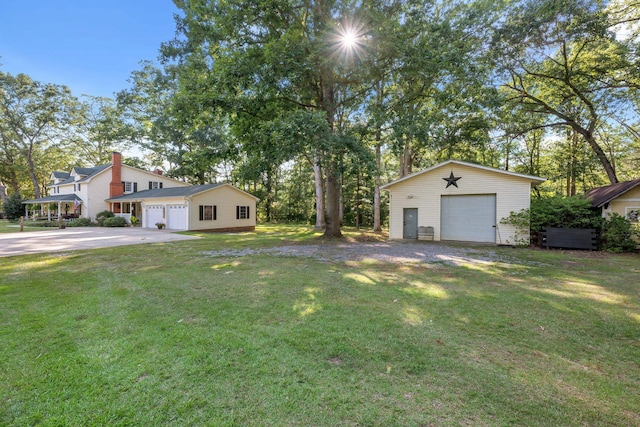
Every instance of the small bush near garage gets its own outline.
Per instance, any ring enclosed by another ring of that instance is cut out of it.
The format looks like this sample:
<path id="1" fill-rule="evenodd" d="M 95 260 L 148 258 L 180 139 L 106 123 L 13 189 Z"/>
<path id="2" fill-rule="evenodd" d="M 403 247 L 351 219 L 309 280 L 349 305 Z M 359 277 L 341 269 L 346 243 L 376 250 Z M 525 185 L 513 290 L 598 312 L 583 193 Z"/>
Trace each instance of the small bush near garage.
<path id="1" fill-rule="evenodd" d="M 530 209 L 511 213 L 509 217 L 502 219 L 501 223 L 509 224 L 523 230 L 530 226 L 531 244 L 539 244 L 541 240 L 541 234 L 544 229 L 553 227 L 564 228 L 595 229 L 599 239 L 601 250 L 612 252 L 632 252 L 637 250 L 638 244 L 635 239 L 640 238 L 640 232 L 629 220 L 617 214 L 613 215 L 607 219 L 602 218 L 599 211 L 592 208 L 589 200 L 579 196 L 567 198 L 559 197 L 532 199 Z"/>
<path id="2" fill-rule="evenodd" d="M 115 214 L 111 211 L 105 210 L 106 211 L 99 212 L 96 216 L 96 223 L 100 226 L 104 226 L 104 221 L 109 218 L 114 218 Z"/>
<path id="3" fill-rule="evenodd" d="M 603 250 L 616 253 L 625 252 L 633 252 L 637 250 L 638 243 L 634 239 L 634 237 L 640 237 L 640 234 L 630 221 L 617 213 L 613 213 L 603 224 L 601 232 L 601 245 Z"/>
<path id="4" fill-rule="evenodd" d="M 104 227 L 123 227 L 127 226 L 127 222 L 125 218 L 121 217 L 112 217 L 104 219 L 103 223 L 102 223 Z"/>
<path id="5" fill-rule="evenodd" d="M 604 221 L 599 212 L 593 209 L 589 200 L 583 197 L 576 196 L 574 197 L 545 197 L 532 199 L 530 209 L 517 212 L 512 212 L 509 217 L 501 219 L 501 223 L 509 224 L 521 229 L 525 230 L 530 227 L 531 239 L 531 243 L 538 244 L 541 242 L 541 234 L 543 230 L 550 227 L 565 228 L 592 228 L 600 231 Z"/>
<path id="6" fill-rule="evenodd" d="M 69 227 L 86 227 L 91 226 L 93 225 L 92 221 L 88 218 L 78 218 L 67 223 L 66 226 Z"/>

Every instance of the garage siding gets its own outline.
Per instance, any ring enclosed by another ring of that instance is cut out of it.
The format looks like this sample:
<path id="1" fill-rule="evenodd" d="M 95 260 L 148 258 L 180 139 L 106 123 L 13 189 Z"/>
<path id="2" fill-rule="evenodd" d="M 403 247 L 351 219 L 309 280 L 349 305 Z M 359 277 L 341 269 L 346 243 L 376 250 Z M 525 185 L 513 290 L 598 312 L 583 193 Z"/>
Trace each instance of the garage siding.
<path id="1" fill-rule="evenodd" d="M 215 189 L 198 195 L 194 195 L 191 201 L 190 218 L 190 230 L 202 230 L 236 228 L 255 227 L 256 223 L 256 199 L 249 195 L 228 186 L 223 186 Z M 201 221 L 199 217 L 199 205 L 216 205 L 217 220 Z M 236 206 L 249 206 L 249 219 L 236 219 Z"/>
<path id="2" fill-rule="evenodd" d="M 390 220 L 389 231 L 391 239 L 402 239 L 403 233 L 403 209 L 408 208 L 418 208 L 419 226 L 434 226 L 434 240 L 441 240 L 441 221 L 440 202 L 441 196 L 452 195 L 496 193 L 496 222 L 497 226 L 496 243 L 503 244 L 514 244 L 516 237 L 516 230 L 511 226 L 500 224 L 500 219 L 508 217 L 511 211 L 518 211 L 530 207 L 531 180 L 525 178 L 459 164 L 447 164 L 393 185 L 387 188 L 390 192 Z M 456 177 L 462 177 L 457 181 L 458 187 L 452 186 L 446 187 L 447 182 L 442 179 L 449 176 L 452 171 Z"/>

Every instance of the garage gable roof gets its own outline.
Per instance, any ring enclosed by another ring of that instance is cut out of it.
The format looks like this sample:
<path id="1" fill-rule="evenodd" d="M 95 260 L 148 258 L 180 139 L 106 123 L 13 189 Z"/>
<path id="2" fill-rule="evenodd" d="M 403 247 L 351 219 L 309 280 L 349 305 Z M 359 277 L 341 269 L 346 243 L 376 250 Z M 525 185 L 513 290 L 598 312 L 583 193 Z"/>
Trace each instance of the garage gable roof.
<path id="1" fill-rule="evenodd" d="M 593 207 L 601 207 L 617 198 L 627 192 L 640 185 L 640 178 L 635 180 L 618 183 L 593 189 L 586 194 L 586 197 L 591 200 Z"/>
<path id="2" fill-rule="evenodd" d="M 195 185 L 183 187 L 172 187 L 147 190 L 126 194 L 116 197 L 107 199 L 107 201 L 120 201 L 135 200 L 152 199 L 172 197 L 188 197 L 217 188 L 227 186 L 233 189 L 253 198 L 257 201 L 260 199 L 227 183 L 218 183 L 216 184 Z"/>
<path id="3" fill-rule="evenodd" d="M 435 165 L 423 170 L 406 176 L 397 180 L 391 182 L 380 187 L 382 189 L 387 189 L 392 186 L 397 184 L 414 178 L 418 176 L 449 165 L 454 164 L 465 166 L 502 174 L 513 177 L 522 178 L 529 180 L 535 184 L 539 184 L 547 180 L 544 178 L 528 175 L 503 170 L 467 162 L 456 160 L 449 160 L 436 165 Z"/>

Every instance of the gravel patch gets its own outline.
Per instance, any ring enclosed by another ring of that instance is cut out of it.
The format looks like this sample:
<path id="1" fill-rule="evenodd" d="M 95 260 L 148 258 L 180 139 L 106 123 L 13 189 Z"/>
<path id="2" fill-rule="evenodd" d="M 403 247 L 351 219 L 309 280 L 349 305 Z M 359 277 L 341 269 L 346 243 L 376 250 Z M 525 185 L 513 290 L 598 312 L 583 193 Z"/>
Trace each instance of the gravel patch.
<path id="1" fill-rule="evenodd" d="M 219 250 L 202 252 L 204 256 L 219 257 L 242 257 L 260 254 L 268 254 L 282 256 L 311 258 L 325 262 L 337 262 L 373 260 L 397 264 L 425 264 L 442 263 L 450 265 L 486 264 L 499 262 L 508 263 L 506 258 L 497 254 L 491 247 L 476 248 L 449 246 L 442 244 L 424 243 L 378 242 L 376 243 L 351 243 L 308 245 L 295 245 L 256 249 L 247 248 L 243 249 Z"/>

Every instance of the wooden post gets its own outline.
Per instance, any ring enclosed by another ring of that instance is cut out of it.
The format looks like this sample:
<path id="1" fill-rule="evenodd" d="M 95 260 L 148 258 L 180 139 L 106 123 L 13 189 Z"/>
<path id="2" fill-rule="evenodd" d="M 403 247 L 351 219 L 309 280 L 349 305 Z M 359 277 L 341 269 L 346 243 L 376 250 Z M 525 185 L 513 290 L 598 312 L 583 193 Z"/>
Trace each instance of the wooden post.
<path id="1" fill-rule="evenodd" d="M 24 216 L 21 216 L 19 222 L 20 228 L 20 232 L 23 232 L 24 224 Z"/>

